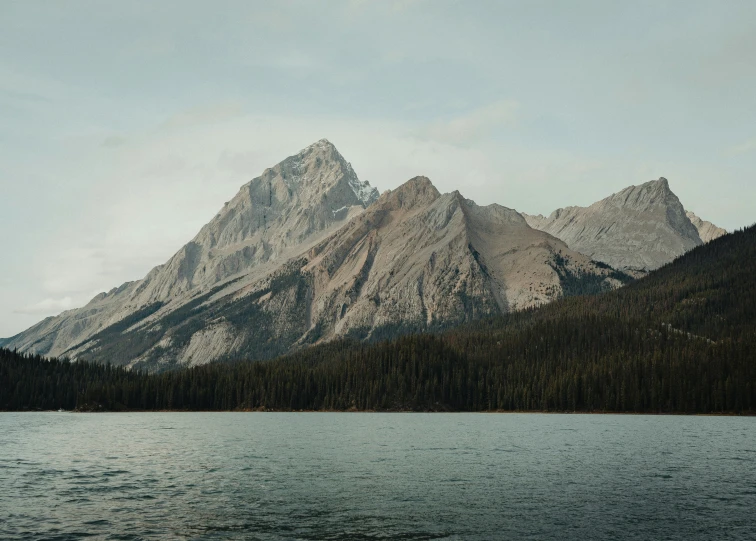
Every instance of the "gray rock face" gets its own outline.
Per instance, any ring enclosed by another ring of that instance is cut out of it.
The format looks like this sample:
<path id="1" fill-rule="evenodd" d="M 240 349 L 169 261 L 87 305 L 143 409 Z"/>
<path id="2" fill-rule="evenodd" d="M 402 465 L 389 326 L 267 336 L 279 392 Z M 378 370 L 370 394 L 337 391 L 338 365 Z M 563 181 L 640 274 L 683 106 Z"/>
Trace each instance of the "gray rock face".
<path id="1" fill-rule="evenodd" d="M 427 178 L 417 177 L 377 198 L 376 191 L 358 180 L 352 169 L 328 141 L 320 141 L 262 174 L 245 186 L 198 235 L 163 266 L 155 268 L 143 279 L 99 295 L 86 306 L 43 321 L 13 339 L 9 347 L 51 355 L 63 355 L 155 370 L 233 358 L 263 359 L 311 344 L 346 336 L 369 340 L 403 332 L 439 328 L 485 316 L 545 303 L 563 295 L 618 287 L 623 276 L 569 248 L 563 241 L 529 226 L 522 214 L 499 205 L 479 206 L 456 192 L 441 195 Z"/>
<path id="2" fill-rule="evenodd" d="M 571 248 L 594 259 L 608 264 L 618 269 L 643 273 L 657 268 L 671 261 L 676 257 L 702 243 L 699 232 L 687 215 L 677 196 L 671 191 L 667 179 L 663 178 L 627 188 L 588 207 L 568 207 L 556 210 L 549 217 L 524 215 L 529 224 L 535 228 L 549 233 L 564 241 Z"/>
<path id="3" fill-rule="evenodd" d="M 296 155 L 288 158 L 243 186 L 238 193 L 195 237 L 152 277 L 139 286 L 141 303 L 160 301 L 185 293 L 200 285 L 206 286 L 217 283 L 250 267 L 278 259 L 290 246 L 295 246 L 345 220 L 349 214 L 361 210 L 377 199 L 379 191 L 359 181 L 350 164 L 346 162 L 331 143 L 324 139 L 308 147 Z"/>
<path id="4" fill-rule="evenodd" d="M 691 211 L 686 211 L 686 215 L 697 230 L 702 242 L 707 243 L 726 234 L 728 232 L 724 229 L 719 227 L 708 221 L 703 220 Z"/>

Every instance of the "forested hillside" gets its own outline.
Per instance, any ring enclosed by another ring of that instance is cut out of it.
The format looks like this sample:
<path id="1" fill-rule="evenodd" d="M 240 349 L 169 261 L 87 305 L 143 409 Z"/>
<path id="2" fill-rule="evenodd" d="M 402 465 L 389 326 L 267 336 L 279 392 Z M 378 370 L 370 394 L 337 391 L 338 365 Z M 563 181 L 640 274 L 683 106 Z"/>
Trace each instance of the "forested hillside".
<path id="1" fill-rule="evenodd" d="M 344 340 L 316 347 L 271 362 L 216 364 L 151 376 L 100 365 L 25 357 L 3 349 L 0 355 L 0 409 L 172 409 L 231 410 L 235 409 L 430 410 L 490 411 L 499 410 L 730 413 L 754 413 L 756 405 L 756 227 L 750 227 L 697 248 L 645 278 L 616 291 L 593 296 L 569 298 L 538 308 L 433 335 L 415 335 L 371 345 Z"/>

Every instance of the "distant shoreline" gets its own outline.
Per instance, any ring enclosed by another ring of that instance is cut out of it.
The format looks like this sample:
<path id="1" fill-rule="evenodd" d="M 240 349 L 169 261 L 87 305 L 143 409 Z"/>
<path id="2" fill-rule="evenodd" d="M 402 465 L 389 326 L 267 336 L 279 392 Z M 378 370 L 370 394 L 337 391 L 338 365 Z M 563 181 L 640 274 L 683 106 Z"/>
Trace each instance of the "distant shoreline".
<path id="1" fill-rule="evenodd" d="M 285 410 L 263 409 L 215 410 L 200 410 L 168 409 L 166 410 L 67 410 L 63 411 L 53 410 L 0 410 L 0 414 L 5 413 L 61 413 L 96 414 L 111 413 L 115 414 L 140 413 L 333 413 L 356 414 L 369 413 L 380 414 L 525 414 L 560 415 L 610 415 L 653 416 L 709 417 L 756 417 L 756 412 L 691 413 L 681 412 L 620 412 L 602 411 L 598 412 L 578 411 L 541 411 L 537 410 L 523 411 L 509 410 L 475 411 L 454 410 L 446 411 L 433 410 L 425 411 L 403 410 Z"/>

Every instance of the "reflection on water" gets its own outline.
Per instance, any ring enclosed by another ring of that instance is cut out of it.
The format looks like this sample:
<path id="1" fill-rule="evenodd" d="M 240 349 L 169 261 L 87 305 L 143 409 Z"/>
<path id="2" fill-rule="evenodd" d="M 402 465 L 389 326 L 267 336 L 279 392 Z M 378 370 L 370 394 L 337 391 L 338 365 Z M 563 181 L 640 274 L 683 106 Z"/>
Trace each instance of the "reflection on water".
<path id="1" fill-rule="evenodd" d="M 701 539 L 753 539 L 756 526 L 756 418 L 500 414 L 175 413 L 95 414 L 37 413 L 1 414 L 0 419 L 0 539 L 217 539 Z"/>

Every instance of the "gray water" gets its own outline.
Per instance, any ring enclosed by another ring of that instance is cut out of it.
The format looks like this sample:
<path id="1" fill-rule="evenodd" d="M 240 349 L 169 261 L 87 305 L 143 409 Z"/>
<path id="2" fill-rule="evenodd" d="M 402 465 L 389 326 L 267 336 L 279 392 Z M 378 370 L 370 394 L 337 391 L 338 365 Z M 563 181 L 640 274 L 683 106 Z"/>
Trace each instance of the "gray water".
<path id="1" fill-rule="evenodd" d="M 263 539 L 687 539 L 756 539 L 756 418 L 504 414 L 137 413 L 132 414 L 0 413 L 0 539 Z"/>

